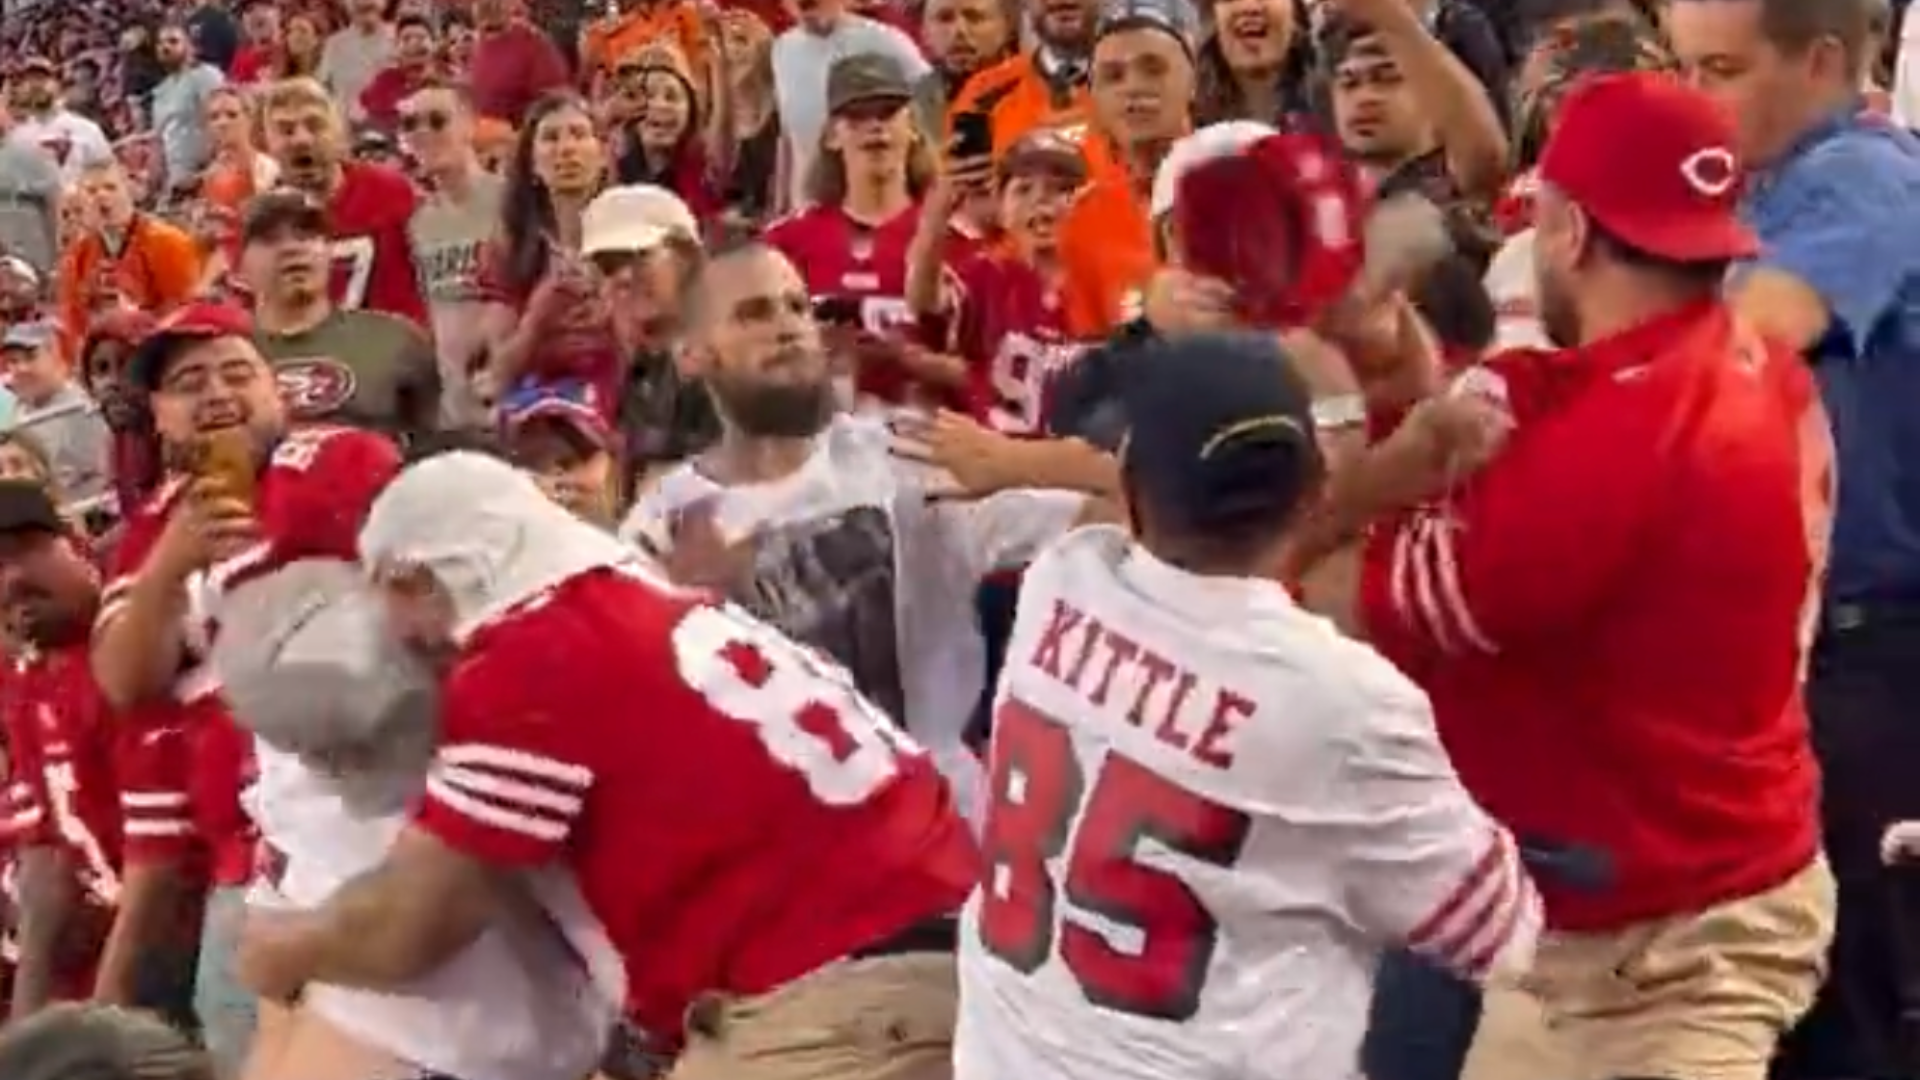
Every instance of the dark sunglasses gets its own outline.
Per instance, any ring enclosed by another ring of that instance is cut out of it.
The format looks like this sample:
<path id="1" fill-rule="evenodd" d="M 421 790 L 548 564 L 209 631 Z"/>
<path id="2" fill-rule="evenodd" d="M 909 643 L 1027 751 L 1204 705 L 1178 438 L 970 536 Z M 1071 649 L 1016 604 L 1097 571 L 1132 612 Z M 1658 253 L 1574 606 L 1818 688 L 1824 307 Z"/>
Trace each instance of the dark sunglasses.
<path id="1" fill-rule="evenodd" d="M 442 132 L 452 123 L 450 114 L 440 111 L 402 113 L 399 119 L 400 129 L 404 132 L 415 132 L 423 129 L 435 132 Z"/>

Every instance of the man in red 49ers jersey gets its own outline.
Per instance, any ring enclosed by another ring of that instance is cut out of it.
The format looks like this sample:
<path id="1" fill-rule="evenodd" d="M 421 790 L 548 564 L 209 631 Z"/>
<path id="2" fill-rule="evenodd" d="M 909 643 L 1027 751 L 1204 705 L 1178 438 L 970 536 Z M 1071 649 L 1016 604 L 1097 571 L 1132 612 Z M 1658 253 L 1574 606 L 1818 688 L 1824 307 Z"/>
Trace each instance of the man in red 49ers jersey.
<path id="1" fill-rule="evenodd" d="M 279 163 L 284 181 L 323 202 L 332 235 L 334 303 L 343 310 L 363 309 L 401 316 L 424 328 L 427 316 L 415 273 L 408 225 L 416 205 L 416 192 L 404 175 L 389 166 L 349 162 L 345 125 L 325 88 L 314 79 L 298 78 L 277 82 L 263 91 L 259 107 L 267 152 Z"/>
<path id="2" fill-rule="evenodd" d="M 133 1005 L 143 969 L 164 976 L 173 989 L 183 988 L 191 976 L 193 934 L 183 932 L 183 904 L 197 882 L 183 790 L 186 743 L 172 730 L 138 733 L 111 725 L 87 667 L 87 638 L 99 597 L 98 577 L 43 487 L 26 481 L 0 481 L 0 604 L 26 639 L 2 708 L 10 753 L 20 863 L 19 975 L 12 1014 L 25 1015 L 55 997 L 97 997 Z M 186 1000 L 182 991 L 171 1001 L 149 998 L 140 1003 L 160 1008 Z"/>
<path id="3" fill-rule="evenodd" d="M 211 849 L 213 885 L 203 957 L 203 995 L 213 995 L 239 919 L 223 909 L 240 905 L 252 865 L 252 836 L 238 799 L 251 765 L 250 749 L 222 701 L 205 656 L 219 594 L 227 586 L 303 558 L 353 559 L 357 530 L 374 495 L 398 469 L 399 451 L 386 437 L 359 430 L 316 425 L 291 432 L 272 368 L 255 347 L 250 319 L 231 306 L 201 303 L 174 312 L 133 354 L 124 373 L 129 385 L 147 394 L 156 429 L 173 460 L 190 460 L 205 440 L 241 438 L 252 445 L 253 473 L 175 476 L 132 513 L 113 559 L 93 640 L 93 667 L 105 695 L 137 730 L 183 729 L 194 751 L 189 805 L 198 830 Z M 237 1059 L 252 1024 L 244 1010 L 203 1002 L 201 1015 L 210 1048 L 224 1061 Z"/>
<path id="4" fill-rule="evenodd" d="M 531 478 L 488 456 L 454 452 L 412 465 L 377 500 L 362 535 L 362 558 L 382 589 L 397 636 L 448 665 L 441 700 L 441 741 L 417 815 L 380 867 L 342 888 L 320 912 L 257 918 L 242 967 L 261 993 L 289 997 L 310 981 L 381 989 L 431 969 L 483 930 L 503 888 L 531 887 L 592 973 L 640 1026 L 667 1043 L 685 1043 L 673 1080 L 768 1080 L 831 1062 L 837 1076 L 943 1076 L 956 1004 L 951 918 L 975 879 L 975 848 L 930 757 L 853 690 L 847 674 L 741 611 L 666 584 L 626 547 L 545 498 Z M 509 872 L 550 866 L 569 871 L 564 888 Z"/>

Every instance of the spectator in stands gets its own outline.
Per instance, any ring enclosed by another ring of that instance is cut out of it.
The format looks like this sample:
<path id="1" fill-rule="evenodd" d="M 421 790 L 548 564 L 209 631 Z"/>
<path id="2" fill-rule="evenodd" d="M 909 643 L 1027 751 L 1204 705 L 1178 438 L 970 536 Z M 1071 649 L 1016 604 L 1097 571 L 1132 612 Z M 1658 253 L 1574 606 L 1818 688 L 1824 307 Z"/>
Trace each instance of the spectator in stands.
<path id="1" fill-rule="evenodd" d="M 186 1036 L 153 1015 L 110 1006 L 74 1004 L 51 1007 L 33 1018 L 11 1025 L 0 1039 L 0 1074 L 14 1080 L 215 1080 L 211 1064 Z"/>
<path id="2" fill-rule="evenodd" d="M 160 29 L 157 39 L 157 56 L 166 74 L 153 90 L 150 109 L 152 127 L 159 138 L 163 188 L 170 200 L 177 200 L 197 189 L 211 157 L 212 146 L 206 125 L 207 103 L 212 93 L 225 83 L 221 70 L 196 57 L 189 30 L 183 22 L 171 22 Z"/>
<path id="3" fill-rule="evenodd" d="M 141 23 L 130 27 L 123 33 L 120 44 L 121 89 L 125 96 L 133 122 L 116 129 L 124 131 L 148 127 L 148 106 L 152 89 L 165 76 L 156 55 L 156 44 L 149 24 Z"/>
<path id="4" fill-rule="evenodd" d="M 600 78 L 612 72 L 619 63 L 638 50 L 654 42 L 663 40 L 680 49 L 692 68 L 705 71 L 710 36 L 699 7 L 693 0 L 643 0 L 638 3 L 620 5 L 587 27 L 581 37 L 581 66 L 588 88 L 595 89 Z"/>
<path id="5" fill-rule="evenodd" d="M 285 16 L 284 40 L 281 47 L 271 56 L 263 81 L 269 82 L 301 77 L 320 77 L 325 41 L 323 23 L 317 15 L 303 11 L 296 11 Z"/>
<path id="6" fill-rule="evenodd" d="M 1351 0 L 1342 11 L 1365 13 L 1367 18 L 1343 20 L 1341 31 L 1324 35 L 1324 61 L 1333 72 L 1332 106 L 1340 137 L 1349 154 L 1365 164 L 1384 193 L 1416 189 L 1441 206 L 1457 203 L 1463 193 L 1491 198 L 1508 170 L 1509 151 L 1500 117 L 1486 91 L 1400 0 Z M 1359 25 L 1368 28 L 1365 34 L 1350 31 Z"/>
<path id="7" fill-rule="evenodd" d="M 702 220 L 716 215 L 722 207 L 721 182 L 730 170 L 732 155 L 732 128 L 724 78 L 714 81 L 721 97 L 711 98 L 696 87 L 694 72 L 680 51 L 660 42 L 624 58 L 614 70 L 613 82 L 621 96 L 631 100 L 635 108 L 617 134 L 618 152 L 613 163 L 615 180 L 622 184 L 646 183 L 669 189 L 685 201 Z"/>
<path id="8" fill-rule="evenodd" d="M 1092 79 L 1093 126 L 1108 136 L 1118 151 L 1120 168 L 1103 177 L 1098 169 L 1097 140 L 1083 140 L 1093 181 L 1061 224 L 1061 259 L 1066 273 L 1063 297 L 1070 329 L 1081 338 L 1096 338 L 1139 313 L 1139 296 L 1156 263 L 1154 236 L 1145 197 L 1168 149 L 1190 126 L 1196 86 L 1191 34 L 1179 8 L 1167 0 L 1136 0 L 1106 12 L 1094 35 Z"/>
<path id="9" fill-rule="evenodd" d="M 144 394 L 129 386 L 125 378 L 125 363 L 135 347 L 151 332 L 156 320 L 138 309 L 122 308 L 100 317 L 78 350 L 77 369 L 87 392 L 93 397 L 112 436 L 111 478 L 118 505 L 124 513 L 141 504 L 160 478 L 161 462 L 151 416 L 146 407 Z"/>
<path id="10" fill-rule="evenodd" d="M 1042 5 L 1031 19 L 1032 47 L 976 73 L 951 100 L 947 114 L 984 113 L 990 117 L 993 144 L 996 155 L 1036 126 L 1062 127 L 1073 133 L 1083 129 L 1090 119 L 1088 84 L 1091 53 L 1100 6 L 1096 0 L 1060 0 Z M 1098 155 L 1100 139 L 1086 140 L 1090 153 Z"/>
<path id="11" fill-rule="evenodd" d="M 127 173 L 117 162 L 111 160 L 85 168 L 78 189 L 88 211 L 88 230 L 63 256 L 56 293 L 64 329 L 77 340 L 85 337 L 96 312 L 124 304 L 155 313 L 164 313 L 187 299 L 200 279 L 201 259 L 197 242 L 184 230 L 137 208 Z"/>
<path id="12" fill-rule="evenodd" d="M 807 189 L 829 120 L 827 73 L 838 59 L 865 54 L 879 54 L 899 64 L 910 84 L 916 83 L 931 70 L 913 40 L 897 29 L 847 10 L 845 0 L 817 0 L 803 8 L 799 22 L 775 38 L 771 56 L 776 105 L 782 127 L 777 208 L 796 208 L 808 202 Z"/>
<path id="13" fill-rule="evenodd" d="M 185 18 L 195 56 L 224 73 L 230 71 L 240 50 L 240 28 L 225 5 L 225 0 L 194 0 L 192 8 Z"/>
<path id="14" fill-rule="evenodd" d="M 256 143 L 257 111 L 249 95 L 237 86 L 224 86 L 208 94 L 205 107 L 205 124 L 211 152 L 199 194 L 204 200 L 238 218 L 249 198 L 276 186 L 280 168 L 271 157 L 260 150 Z"/>
<path id="15" fill-rule="evenodd" d="M 349 0 L 349 23 L 329 36 L 322 51 L 318 76 L 340 103 L 350 121 L 365 119 L 360 95 L 390 60 L 394 43 L 394 29 L 385 17 L 386 0 Z"/>
<path id="16" fill-rule="evenodd" d="M 471 36 L 471 58 L 463 65 L 454 57 L 455 70 L 465 70 L 478 114 L 517 126 L 523 123 L 534 102 L 544 94 L 571 85 L 567 63 L 552 39 L 540 28 L 532 25 L 526 18 L 522 0 L 475 0 L 473 11 L 475 33 Z M 449 30 L 450 48 L 456 32 Z"/>
<path id="17" fill-rule="evenodd" d="M 464 73 L 471 85 L 472 60 L 476 41 L 476 35 L 471 20 L 459 11 L 446 13 L 441 22 L 442 48 L 441 63 L 445 71 L 456 75 Z"/>
<path id="18" fill-rule="evenodd" d="M 254 301 L 255 343 L 272 364 L 291 418 L 297 423 L 334 423 L 380 431 L 403 438 L 435 428 L 439 419 L 437 362 L 422 330 L 405 318 L 373 310 L 340 310 L 329 297 L 331 260 L 328 219 L 322 205 L 304 192 L 280 190 L 253 199 L 243 226 L 240 275 Z"/>
<path id="19" fill-rule="evenodd" d="M 554 94 L 537 101 L 521 131 L 507 171 L 502 221 L 485 266 L 489 359 L 483 396 L 495 398 L 524 379 L 546 382 L 567 378 L 585 379 L 607 407 L 614 403 L 623 361 L 605 303 L 595 291 L 589 265 L 582 255 L 582 213 L 603 184 L 607 166 L 605 148 L 585 103 L 573 95 Z"/>
<path id="20" fill-rule="evenodd" d="M 916 86 L 916 103 L 922 114 L 922 125 L 931 131 L 945 130 L 948 103 L 956 99 L 969 79 L 976 73 L 1004 62 L 1015 50 L 1020 19 L 1019 5 L 1005 0 L 928 0 L 922 16 L 922 40 L 932 70 Z"/>
<path id="21" fill-rule="evenodd" d="M 110 475 L 110 435 L 107 427 L 64 352 L 60 330 L 52 321 L 13 323 L 0 338 L 0 366 L 19 405 L 13 422 L 31 429 L 48 452 L 56 482 L 70 498 L 90 499 L 108 491 Z"/>
<path id="22" fill-rule="evenodd" d="M 22 145 L 41 148 L 62 171 L 66 179 L 73 182 L 88 165 L 113 159 L 112 148 L 99 124 L 68 109 L 64 104 L 61 81 L 57 66 L 45 57 L 31 56 L 20 60 L 6 86 L 14 123 L 6 138 Z"/>
<path id="23" fill-rule="evenodd" d="M 1308 122 L 1313 108 L 1314 53 L 1307 25 L 1308 16 L 1304 0 L 1216 0 L 1212 10 L 1212 30 L 1201 47 L 1197 62 L 1199 86 L 1195 120 L 1202 126 L 1223 120 L 1250 119 L 1287 129 Z"/>
<path id="24" fill-rule="evenodd" d="M 0 99 L 0 251 L 23 261 L 41 281 L 50 280 L 60 252 L 60 206 L 63 182 L 58 166 L 37 147 L 13 138 L 14 120 L 8 104 Z"/>
<path id="25" fill-rule="evenodd" d="M 249 85 L 266 80 L 284 46 L 280 6 L 275 0 L 247 0 L 242 9 L 242 23 L 246 39 L 228 69 L 229 78 L 234 84 Z"/>
<path id="26" fill-rule="evenodd" d="M 361 94 L 360 103 L 366 122 L 381 131 L 391 134 L 398 129 L 400 103 L 438 74 L 439 43 L 431 20 L 421 15 L 407 15 L 396 20 L 394 52 L 390 61 L 373 79 Z"/>
<path id="27" fill-rule="evenodd" d="M 592 388 L 577 381 L 528 388 L 509 395 L 501 406 L 501 424 L 511 459 L 531 473 L 550 498 L 588 522 L 612 531 L 625 504 L 617 434 L 606 418 L 607 410 L 592 400 Z"/>
<path id="28" fill-rule="evenodd" d="M 486 364 L 485 307 L 481 285 L 481 264 L 500 219 L 505 190 L 505 181 L 483 169 L 474 148 L 475 115 L 465 91 L 451 83 L 427 84 L 402 102 L 398 113 L 401 138 L 424 177 L 427 191 L 409 226 L 418 277 L 426 297 L 439 368 L 442 427 L 478 429 L 490 426 L 487 407 L 476 391 L 473 378 Z"/>
<path id="29" fill-rule="evenodd" d="M 30 432 L 17 427 L 9 427 L 0 431 L 0 481 L 26 480 L 42 485 L 61 503 L 65 499 L 54 478 L 52 461 L 44 445 Z"/>
<path id="30" fill-rule="evenodd" d="M 733 170 L 724 188 L 727 204 L 749 220 L 762 220 L 771 204 L 780 151 L 781 129 L 773 90 L 771 60 L 772 35 L 765 21 L 751 11 L 732 7 L 722 12 L 720 48 L 717 53 L 728 83 L 726 94 L 731 107 L 731 137 L 735 147 Z"/>

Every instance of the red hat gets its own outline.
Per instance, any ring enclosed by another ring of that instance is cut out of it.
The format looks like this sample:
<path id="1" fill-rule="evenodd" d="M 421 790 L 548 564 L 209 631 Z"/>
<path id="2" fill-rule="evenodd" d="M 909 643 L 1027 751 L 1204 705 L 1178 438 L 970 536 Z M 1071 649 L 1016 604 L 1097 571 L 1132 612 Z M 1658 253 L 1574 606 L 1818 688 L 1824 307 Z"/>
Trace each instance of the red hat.
<path id="1" fill-rule="evenodd" d="M 151 392 L 158 387 L 166 365 L 180 342 L 231 336 L 251 338 L 255 330 L 250 315 L 234 305 L 213 301 L 196 301 L 167 315 L 138 346 L 127 362 L 126 379 L 132 385 Z"/>
<path id="2" fill-rule="evenodd" d="M 1731 116 L 1708 97 L 1662 72 L 1636 72 L 1595 76 L 1577 85 L 1565 98 L 1540 161 L 1539 177 L 1579 206 L 1601 227 L 1623 242 L 1656 257 L 1682 262 L 1707 262 L 1749 257 L 1759 250 L 1758 237 L 1739 220 L 1738 207 L 1745 167 L 1734 152 L 1735 130 Z"/>

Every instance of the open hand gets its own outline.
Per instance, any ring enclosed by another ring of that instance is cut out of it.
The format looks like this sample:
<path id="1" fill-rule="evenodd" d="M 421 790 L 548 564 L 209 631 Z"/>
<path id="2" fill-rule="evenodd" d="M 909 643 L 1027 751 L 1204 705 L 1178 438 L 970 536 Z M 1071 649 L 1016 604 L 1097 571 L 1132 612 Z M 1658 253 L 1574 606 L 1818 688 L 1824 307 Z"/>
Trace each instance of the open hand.
<path id="1" fill-rule="evenodd" d="M 945 475 L 928 492 L 930 498 L 978 498 L 1024 485 L 1020 440 L 988 429 L 966 415 L 942 409 L 928 416 L 905 415 L 894 419 L 893 455 L 903 460 L 927 466 Z"/>

